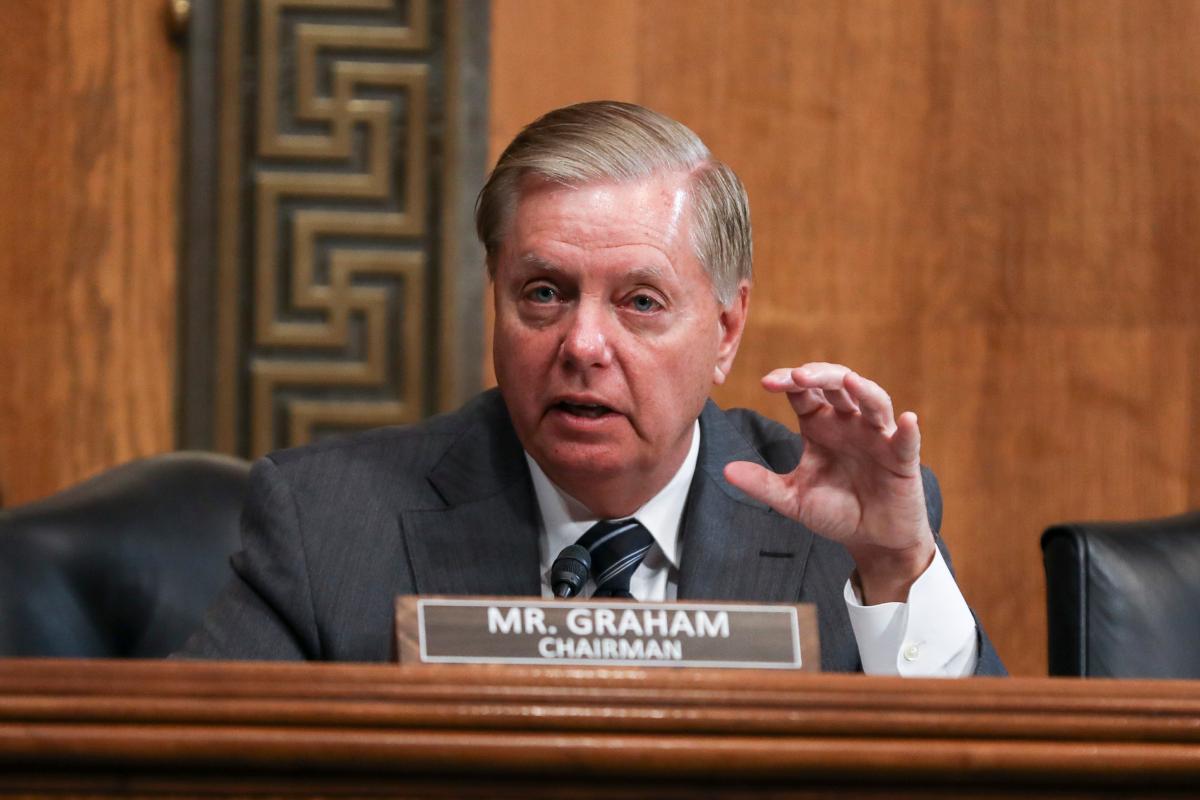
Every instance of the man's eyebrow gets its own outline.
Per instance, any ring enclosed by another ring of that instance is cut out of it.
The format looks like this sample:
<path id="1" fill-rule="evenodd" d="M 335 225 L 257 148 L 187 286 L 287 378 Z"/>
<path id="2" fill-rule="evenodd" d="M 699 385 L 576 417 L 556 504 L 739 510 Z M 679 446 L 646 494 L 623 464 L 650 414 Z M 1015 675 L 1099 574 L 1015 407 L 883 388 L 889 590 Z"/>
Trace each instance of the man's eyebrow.
<path id="1" fill-rule="evenodd" d="M 627 274 L 627 277 L 639 282 L 643 282 L 660 283 L 666 280 L 668 273 L 659 266 L 648 264 L 632 268 Z"/>
<path id="2" fill-rule="evenodd" d="M 563 270 L 555 263 L 546 260 L 534 253 L 526 253 L 521 256 L 521 262 L 525 265 L 534 269 L 542 271 L 559 272 Z"/>

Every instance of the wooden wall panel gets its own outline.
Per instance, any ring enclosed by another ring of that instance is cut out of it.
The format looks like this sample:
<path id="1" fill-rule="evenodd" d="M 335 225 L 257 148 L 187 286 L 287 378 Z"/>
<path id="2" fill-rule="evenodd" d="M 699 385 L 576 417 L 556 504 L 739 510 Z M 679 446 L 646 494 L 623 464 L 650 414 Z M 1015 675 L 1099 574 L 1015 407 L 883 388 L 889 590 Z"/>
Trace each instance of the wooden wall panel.
<path id="1" fill-rule="evenodd" d="M 0 34 L 0 294 L 0 490 L 7 506 L 43 496 L 118 462 L 171 448 L 175 341 L 176 189 L 178 178 L 178 59 L 167 33 L 164 3 L 135 0 L 78 3 L 73 0 L 18 0 L 6 4 Z"/>
<path id="2" fill-rule="evenodd" d="M 921 414 L 926 460 L 938 470 L 946 497 L 946 530 L 963 586 L 1013 672 L 1045 673 L 1044 591 L 1038 537 L 1046 524 L 1071 518 L 1130 518 L 1174 513 L 1200 505 L 1200 181 L 1200 4 L 1167 0 L 1030 0 L 975 2 L 761 1 L 538 3 L 498 0 L 493 5 L 492 156 L 525 122 L 558 103 L 604 96 L 641 102 L 683 120 L 740 173 L 749 190 L 755 223 L 757 272 L 750 322 L 736 369 L 717 399 L 789 421 L 786 406 L 758 389 L 757 377 L 774 367 L 816 359 L 844 361 L 887 386 L 900 406 Z"/>

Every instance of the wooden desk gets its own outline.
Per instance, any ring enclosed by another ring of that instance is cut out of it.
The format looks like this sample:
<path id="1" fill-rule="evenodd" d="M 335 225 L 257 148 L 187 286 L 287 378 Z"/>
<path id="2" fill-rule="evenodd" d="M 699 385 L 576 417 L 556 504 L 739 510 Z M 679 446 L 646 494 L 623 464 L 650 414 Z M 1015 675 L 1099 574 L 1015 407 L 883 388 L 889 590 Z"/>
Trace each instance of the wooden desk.
<path id="1" fill-rule="evenodd" d="M 431 797 L 801 797 L 1200 796 L 1200 683 L 995 679 L 927 681 L 774 672 L 495 667 L 0 660 L 0 793 L 340 796 L 395 795 Z"/>

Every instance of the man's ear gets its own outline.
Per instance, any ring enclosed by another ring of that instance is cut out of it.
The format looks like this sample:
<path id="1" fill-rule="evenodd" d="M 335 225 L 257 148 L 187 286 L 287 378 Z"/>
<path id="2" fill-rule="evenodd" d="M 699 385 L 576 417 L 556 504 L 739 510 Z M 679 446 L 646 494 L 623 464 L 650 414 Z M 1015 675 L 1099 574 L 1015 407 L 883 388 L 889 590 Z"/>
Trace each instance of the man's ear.
<path id="1" fill-rule="evenodd" d="M 738 285 L 735 297 L 721 311 L 718 319 L 720 336 L 713 378 L 714 384 L 721 385 L 731 371 L 744 329 L 747 317 L 750 288 L 749 281 L 742 280 Z"/>

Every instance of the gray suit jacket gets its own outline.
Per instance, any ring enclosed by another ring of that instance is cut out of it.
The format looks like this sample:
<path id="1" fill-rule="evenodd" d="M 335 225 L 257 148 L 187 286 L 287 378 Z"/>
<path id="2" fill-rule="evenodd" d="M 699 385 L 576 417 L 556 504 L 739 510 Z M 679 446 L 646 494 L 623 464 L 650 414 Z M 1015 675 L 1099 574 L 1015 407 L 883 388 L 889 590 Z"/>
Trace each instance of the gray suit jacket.
<path id="1" fill-rule="evenodd" d="M 397 594 L 540 595 L 539 512 L 525 459 L 500 395 L 492 389 L 456 411 L 410 427 L 386 428 L 274 454 L 256 463 L 243 520 L 243 550 L 232 559 L 235 577 L 181 655 L 238 659 L 308 659 L 378 661 L 391 659 L 393 604 Z M 678 598 L 805 602 L 817 604 L 823 670 L 854 671 L 861 667 L 841 590 L 854 565 L 844 548 L 779 515 L 725 482 L 722 468 L 732 460 L 750 460 L 784 472 L 797 464 L 801 439 L 783 427 L 744 409 L 725 412 L 709 401 L 701 416 L 701 448 L 681 527 L 683 547 Z M 941 497 L 934 477 L 925 470 L 927 505 L 935 532 L 941 523 Z M 1003 674 L 1003 666 L 981 631 L 979 674 Z"/>

